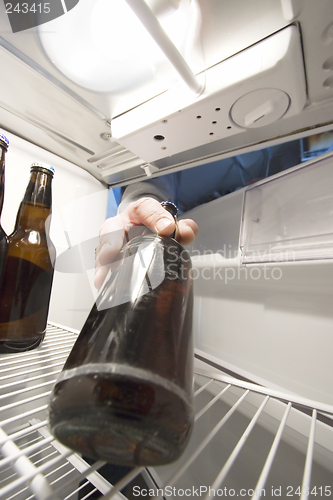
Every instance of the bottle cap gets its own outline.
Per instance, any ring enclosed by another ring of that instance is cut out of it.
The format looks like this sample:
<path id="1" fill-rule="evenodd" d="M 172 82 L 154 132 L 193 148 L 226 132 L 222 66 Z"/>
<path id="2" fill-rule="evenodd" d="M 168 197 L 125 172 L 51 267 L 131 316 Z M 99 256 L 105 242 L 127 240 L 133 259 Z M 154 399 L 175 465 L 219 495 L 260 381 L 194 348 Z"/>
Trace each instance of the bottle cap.
<path id="1" fill-rule="evenodd" d="M 164 201 L 160 203 L 162 207 L 166 210 L 172 215 L 177 227 L 178 221 L 177 222 L 178 217 L 178 208 L 173 202 L 169 201 Z M 170 236 L 171 238 L 175 238 L 176 232 L 175 230 Z"/>
<path id="2" fill-rule="evenodd" d="M 9 146 L 9 141 L 7 137 L 5 135 L 1 134 L 0 135 L 0 146 L 4 146 L 6 149 L 7 150 Z"/>
<path id="3" fill-rule="evenodd" d="M 31 164 L 31 170 L 33 170 L 36 168 L 43 168 L 44 170 L 48 170 L 54 177 L 55 170 L 52 166 L 47 164 L 38 162 L 35 162 Z"/>
<path id="4" fill-rule="evenodd" d="M 176 205 L 173 202 L 169 201 L 165 201 L 161 202 L 162 207 L 168 211 L 174 218 L 176 220 L 177 220 L 178 214 L 178 209 Z"/>

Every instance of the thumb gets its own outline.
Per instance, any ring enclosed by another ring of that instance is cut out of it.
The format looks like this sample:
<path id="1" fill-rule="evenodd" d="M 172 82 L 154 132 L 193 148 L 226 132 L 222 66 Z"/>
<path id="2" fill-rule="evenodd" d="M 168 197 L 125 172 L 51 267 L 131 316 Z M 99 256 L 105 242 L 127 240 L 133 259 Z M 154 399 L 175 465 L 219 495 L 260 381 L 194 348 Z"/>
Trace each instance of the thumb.
<path id="1" fill-rule="evenodd" d="M 171 234 L 175 231 L 176 225 L 173 216 L 166 210 L 165 210 L 157 200 L 153 198 L 142 198 L 128 205 L 125 211 L 127 216 L 132 224 L 144 225 L 152 231 L 166 236 Z"/>

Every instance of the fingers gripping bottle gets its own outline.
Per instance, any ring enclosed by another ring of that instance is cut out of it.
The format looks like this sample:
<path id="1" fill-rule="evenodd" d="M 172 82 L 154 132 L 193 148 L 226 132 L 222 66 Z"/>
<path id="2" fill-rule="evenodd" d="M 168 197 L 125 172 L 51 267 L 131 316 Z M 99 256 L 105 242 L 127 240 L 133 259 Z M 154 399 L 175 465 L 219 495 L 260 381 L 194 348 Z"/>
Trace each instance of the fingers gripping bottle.
<path id="1" fill-rule="evenodd" d="M 13 233 L 8 236 L 8 251 L 5 270 L 0 291 L 0 352 L 14 352 L 30 350 L 38 346 L 43 340 L 45 333 L 54 270 L 55 254 L 55 248 L 49 238 L 49 230 L 52 200 L 51 185 L 54 172 L 54 168 L 44 164 L 34 163 L 31 167 L 30 179 L 23 199 L 19 208 Z"/>
<path id="2" fill-rule="evenodd" d="M 130 466 L 166 464 L 177 459 L 186 447 L 193 425 L 193 364 L 192 326 L 193 286 L 191 276 L 191 260 L 188 252 L 173 238 L 150 234 L 133 238 L 123 249 L 115 268 L 106 279 L 101 291 L 73 348 L 52 393 L 49 408 L 49 421 L 52 432 L 59 441 L 78 452 L 96 459 L 100 458 L 111 463 Z M 177 207 L 169 202 L 164 202 L 166 208 L 176 214 Z"/>

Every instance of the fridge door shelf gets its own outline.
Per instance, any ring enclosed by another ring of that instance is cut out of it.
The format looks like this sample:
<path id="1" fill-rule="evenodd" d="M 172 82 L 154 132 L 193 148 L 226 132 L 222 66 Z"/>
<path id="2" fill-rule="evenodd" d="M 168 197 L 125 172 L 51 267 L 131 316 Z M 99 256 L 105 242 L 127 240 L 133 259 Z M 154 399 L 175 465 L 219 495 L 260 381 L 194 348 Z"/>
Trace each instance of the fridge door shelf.
<path id="1" fill-rule="evenodd" d="M 333 154 L 327 153 L 318 159 L 308 161 L 302 164 L 264 180 L 246 189 L 245 193 L 240 245 L 243 264 L 288 262 L 333 259 L 333 227 L 332 196 L 333 180 L 331 173 Z"/>
<path id="2" fill-rule="evenodd" d="M 267 497 L 295 495 L 303 499 L 307 498 L 307 492 L 321 496 L 330 496 L 332 488 L 333 456 L 333 406 L 267 388 L 226 374 L 202 360 L 195 359 L 195 376 L 194 380 L 196 417 L 192 436 L 184 455 L 176 462 L 168 466 L 146 469 L 139 467 L 134 469 L 115 485 L 102 475 L 104 462 L 99 461 L 90 463 L 56 441 L 48 430 L 47 409 L 49 394 L 78 334 L 50 323 L 43 345 L 32 352 L 0 356 L 0 397 L 1 401 L 0 446 L 0 499 L 17 499 L 58 500 L 82 498 L 131 499 L 141 495 L 175 499 L 179 496 L 211 498 L 223 495 L 257 498 L 260 490 Z"/>

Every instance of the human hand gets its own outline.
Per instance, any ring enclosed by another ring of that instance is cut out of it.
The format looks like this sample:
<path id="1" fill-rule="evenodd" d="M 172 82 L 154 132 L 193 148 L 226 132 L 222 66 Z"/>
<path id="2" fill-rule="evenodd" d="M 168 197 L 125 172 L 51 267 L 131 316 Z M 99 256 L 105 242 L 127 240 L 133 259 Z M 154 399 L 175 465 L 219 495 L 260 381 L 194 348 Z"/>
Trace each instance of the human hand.
<path id="1" fill-rule="evenodd" d="M 123 212 L 114 217 L 107 219 L 102 225 L 100 231 L 100 243 L 96 250 L 95 259 L 95 277 L 94 284 L 98 290 L 102 285 L 108 272 L 110 265 L 119 253 L 125 242 L 132 238 L 135 234 L 135 229 L 141 226 L 147 226 L 151 231 L 160 235 L 169 236 L 176 230 L 175 239 L 182 245 L 188 245 L 194 240 L 198 233 L 198 226 L 192 219 L 183 219 L 178 222 L 177 229 L 174 219 L 170 213 L 162 207 L 160 203 L 153 198 L 145 197 L 129 204 Z"/>

